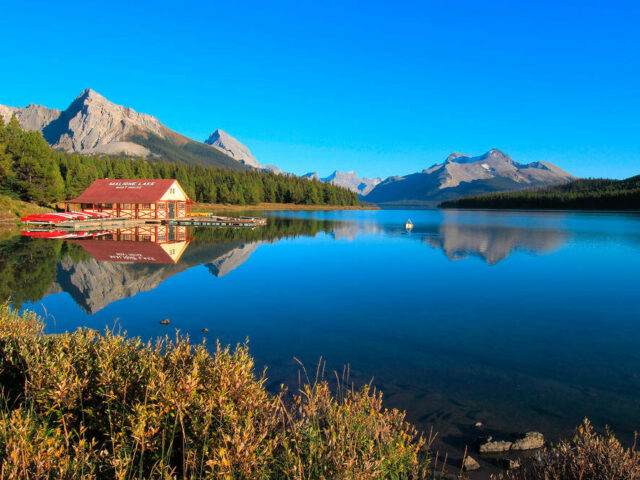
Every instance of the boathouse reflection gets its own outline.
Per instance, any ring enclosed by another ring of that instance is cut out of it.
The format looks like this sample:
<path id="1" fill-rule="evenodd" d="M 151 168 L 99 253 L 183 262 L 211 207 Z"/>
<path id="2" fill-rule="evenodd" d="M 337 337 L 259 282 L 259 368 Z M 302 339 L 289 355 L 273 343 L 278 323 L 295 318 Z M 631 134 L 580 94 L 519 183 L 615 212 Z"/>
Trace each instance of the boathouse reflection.
<path id="1" fill-rule="evenodd" d="M 181 257 L 192 239 L 188 226 L 148 225 L 114 231 L 106 235 L 94 237 L 90 239 L 76 239 L 70 241 L 80 246 L 96 260 L 113 262 L 132 263 L 175 264 Z"/>

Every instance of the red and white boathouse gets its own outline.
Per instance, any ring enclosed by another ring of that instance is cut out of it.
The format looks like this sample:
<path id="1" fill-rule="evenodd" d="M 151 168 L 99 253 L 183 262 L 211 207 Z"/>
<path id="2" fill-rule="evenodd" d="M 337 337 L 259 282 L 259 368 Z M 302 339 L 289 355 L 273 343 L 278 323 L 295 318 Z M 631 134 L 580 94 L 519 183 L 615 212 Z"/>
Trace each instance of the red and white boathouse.
<path id="1" fill-rule="evenodd" d="M 94 181 L 79 197 L 66 201 L 67 209 L 77 209 L 87 212 L 94 212 L 107 213 L 111 217 L 142 219 L 171 219 L 187 217 L 190 213 L 192 201 L 176 179 L 100 179 Z"/>

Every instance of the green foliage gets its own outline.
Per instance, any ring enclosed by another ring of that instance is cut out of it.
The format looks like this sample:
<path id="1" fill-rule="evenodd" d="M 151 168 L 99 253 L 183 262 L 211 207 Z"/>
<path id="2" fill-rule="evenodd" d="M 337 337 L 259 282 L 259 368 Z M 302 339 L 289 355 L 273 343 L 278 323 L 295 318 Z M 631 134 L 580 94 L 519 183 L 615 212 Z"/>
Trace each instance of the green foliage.
<path id="1" fill-rule="evenodd" d="M 92 329 L 54 336 L 43 335 L 43 322 L 29 311 L 20 316 L 0 304 L 0 380 L 11 387 L 4 391 L 0 411 L 0 461 L 2 478 L 127 479 L 210 478 L 258 480 L 263 479 L 356 479 L 361 480 L 434 478 L 424 439 L 405 421 L 403 412 L 383 410 L 380 395 L 366 386 L 362 390 L 342 389 L 334 397 L 323 379 L 302 386 L 298 394 L 289 394 L 286 390 L 275 396 L 265 390 L 266 377 L 256 375 L 254 361 L 243 344 L 232 349 L 218 345 L 213 356 L 204 345 L 192 346 L 186 338 L 166 339 L 147 344 L 108 331 L 104 336 Z"/>
<path id="2" fill-rule="evenodd" d="M 0 188 L 1 192 L 15 192 L 21 199 L 41 204 L 51 203 L 61 198 L 64 193 L 64 183 L 56 161 L 54 152 L 38 132 L 26 132 L 20 129 L 18 122 L 14 115 L 6 127 L 0 125 Z"/>
<path id="3" fill-rule="evenodd" d="M 485 194 L 446 201 L 440 204 L 442 208 L 467 208 L 546 209 L 595 209 L 618 210 L 631 210 L 640 209 L 640 175 L 623 180 L 597 179 L 580 179 L 561 185 L 514 192 L 506 192 Z"/>
<path id="4" fill-rule="evenodd" d="M 41 299 L 56 279 L 57 263 L 69 255 L 75 261 L 88 258 L 88 254 L 80 247 L 71 243 L 44 239 L 32 239 L 18 236 L 0 242 L 0 297 L 1 301 L 9 301 L 17 308 L 25 302 L 34 302 Z"/>
<path id="5" fill-rule="evenodd" d="M 121 156 L 89 156 L 59 152 L 52 149 L 39 133 L 21 130 L 14 116 L 8 126 L 0 125 L 0 192 L 34 203 L 47 204 L 77 197 L 96 178 L 176 178 L 191 198 L 197 202 L 248 205 L 264 202 L 348 206 L 359 205 L 357 194 L 346 189 L 314 180 L 303 179 L 292 175 L 280 175 L 258 171 L 244 167 L 215 149 L 192 142 L 181 147 L 154 136 L 135 138 L 155 152 L 154 160 Z M 218 168 L 199 164 L 188 156 L 195 151 L 201 159 L 209 155 L 213 160 L 223 156 L 221 161 L 211 162 L 226 167 Z"/>

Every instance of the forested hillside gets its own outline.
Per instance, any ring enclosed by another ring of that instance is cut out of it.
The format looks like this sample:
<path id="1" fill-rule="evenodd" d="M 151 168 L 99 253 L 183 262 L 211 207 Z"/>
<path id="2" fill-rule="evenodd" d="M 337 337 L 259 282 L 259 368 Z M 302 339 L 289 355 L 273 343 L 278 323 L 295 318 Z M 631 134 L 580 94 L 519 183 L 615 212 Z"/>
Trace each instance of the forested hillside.
<path id="1" fill-rule="evenodd" d="M 176 178 L 194 201 L 211 203 L 252 204 L 262 202 L 340 205 L 359 205 L 357 195 L 349 190 L 319 181 L 246 169 L 240 171 L 165 161 L 166 157 L 158 156 L 151 160 L 118 156 L 90 156 L 60 152 L 52 149 L 39 132 L 22 130 L 14 116 L 5 127 L 0 116 L 0 193 L 22 200 L 44 205 L 76 197 L 96 178 Z"/>
<path id="2" fill-rule="evenodd" d="M 522 191 L 484 194 L 446 201 L 439 205 L 444 208 L 480 208 L 513 209 L 579 209 L 640 210 L 640 175 L 623 180 L 597 179 L 580 179 L 561 185 Z"/>

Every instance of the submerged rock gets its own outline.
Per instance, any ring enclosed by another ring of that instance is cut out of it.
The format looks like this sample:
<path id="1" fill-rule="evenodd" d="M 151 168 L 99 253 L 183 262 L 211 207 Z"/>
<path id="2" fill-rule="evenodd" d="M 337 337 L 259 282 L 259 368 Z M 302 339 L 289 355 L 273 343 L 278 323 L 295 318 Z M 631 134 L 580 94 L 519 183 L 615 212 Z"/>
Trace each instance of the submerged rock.
<path id="1" fill-rule="evenodd" d="M 505 441 L 493 440 L 493 437 L 487 437 L 479 440 L 478 447 L 479 452 L 484 454 L 495 453 L 501 453 L 506 452 L 510 450 L 513 442 Z"/>
<path id="2" fill-rule="evenodd" d="M 209 331 L 209 329 L 205 327 L 205 328 L 202 329 L 203 334 L 204 333 L 208 333 Z"/>
<path id="3" fill-rule="evenodd" d="M 503 468 L 507 470 L 511 470 L 520 468 L 521 465 L 519 459 L 500 458 L 502 459 L 499 459 L 499 463 Z"/>
<path id="4" fill-rule="evenodd" d="M 161 326 L 162 325 L 169 325 L 170 323 L 170 322 L 169 318 L 165 318 L 160 321 Z"/>
<path id="5" fill-rule="evenodd" d="M 484 427 L 484 426 L 483 422 L 479 421 L 477 422 L 476 422 L 474 426 L 479 429 Z"/>
<path id="6" fill-rule="evenodd" d="M 537 432 L 528 432 L 514 437 L 511 449 L 520 451 L 525 450 L 530 450 L 542 448 L 544 445 L 544 434 Z"/>
<path id="7" fill-rule="evenodd" d="M 472 457 L 470 456 L 466 456 L 462 464 L 462 467 L 464 471 L 472 471 L 477 470 L 480 468 L 480 464 Z"/>

